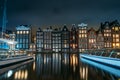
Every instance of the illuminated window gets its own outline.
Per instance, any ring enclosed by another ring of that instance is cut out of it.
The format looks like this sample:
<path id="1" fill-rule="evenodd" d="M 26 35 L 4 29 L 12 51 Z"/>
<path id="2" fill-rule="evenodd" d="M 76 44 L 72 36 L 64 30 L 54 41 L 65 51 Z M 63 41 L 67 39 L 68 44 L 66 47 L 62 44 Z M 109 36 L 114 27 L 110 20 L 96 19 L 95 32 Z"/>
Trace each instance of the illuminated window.
<path id="1" fill-rule="evenodd" d="M 115 43 L 113 43 L 113 47 L 115 47 Z"/>
<path id="2" fill-rule="evenodd" d="M 26 31 L 27 34 L 29 34 L 29 31 Z"/>
<path id="3" fill-rule="evenodd" d="M 81 30 L 78 32 L 81 33 Z"/>
<path id="4" fill-rule="evenodd" d="M 64 45 L 65 49 L 67 46 L 65 43 Z"/>
<path id="5" fill-rule="evenodd" d="M 111 28 L 114 29 L 114 28 L 115 27 Z"/>
<path id="6" fill-rule="evenodd" d="M 107 43 L 107 47 L 111 47 L 109 45 L 111 44 Z"/>
<path id="7" fill-rule="evenodd" d="M 82 30 L 82 33 L 84 33 L 84 30 Z"/>
<path id="8" fill-rule="evenodd" d="M 17 31 L 17 34 L 19 34 L 19 31 Z"/>
<path id="9" fill-rule="evenodd" d="M 108 47 L 106 45 L 105 43 L 105 47 Z"/>
<path id="10" fill-rule="evenodd" d="M 119 30 L 118 27 L 115 27 L 115 31 L 118 31 Z"/>
<path id="11" fill-rule="evenodd" d="M 32 48 L 32 45 L 30 45 L 30 48 Z"/>
<path id="12" fill-rule="evenodd" d="M 113 39 L 113 41 L 114 43 L 116 39 Z"/>
<path id="13" fill-rule="evenodd" d="M 116 43 L 116 47 L 119 47 L 119 43 Z"/>
<path id="14" fill-rule="evenodd" d="M 81 34 L 79 34 L 80 39 L 81 38 Z"/>
<path id="15" fill-rule="evenodd" d="M 84 34 L 82 34 L 82 37 L 84 37 Z"/>
<path id="16" fill-rule="evenodd" d="M 25 34 L 25 31 L 23 31 L 23 34 Z"/>
<path id="17" fill-rule="evenodd" d="M 119 42 L 119 39 L 116 39 L 116 42 Z"/>
<path id="18" fill-rule="evenodd" d="M 106 34 L 106 36 L 109 36 L 109 34 Z"/>
<path id="19" fill-rule="evenodd" d="M 22 34 L 22 31 L 20 31 L 20 34 Z"/>
<path id="20" fill-rule="evenodd" d="M 106 36 L 106 34 L 103 35 Z"/>
<path id="21" fill-rule="evenodd" d="M 87 37 L 86 33 L 84 36 Z"/>
<path id="22" fill-rule="evenodd" d="M 119 34 L 116 34 L 116 37 L 119 37 Z"/>
<path id="23" fill-rule="evenodd" d="M 115 37 L 115 34 L 113 34 L 113 37 Z"/>

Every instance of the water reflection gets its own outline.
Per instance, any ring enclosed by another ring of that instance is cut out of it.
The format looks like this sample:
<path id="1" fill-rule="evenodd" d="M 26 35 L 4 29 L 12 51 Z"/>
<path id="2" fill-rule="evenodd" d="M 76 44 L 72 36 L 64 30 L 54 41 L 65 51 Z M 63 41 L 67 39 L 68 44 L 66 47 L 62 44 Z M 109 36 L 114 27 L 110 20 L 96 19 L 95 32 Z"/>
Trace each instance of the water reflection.
<path id="1" fill-rule="evenodd" d="M 15 72 L 14 76 L 14 80 L 27 80 L 28 76 L 28 71 L 26 70 L 19 70 Z"/>
<path id="2" fill-rule="evenodd" d="M 88 67 L 86 66 L 82 66 L 84 67 L 80 67 L 80 78 L 83 80 L 88 80 Z"/>
<path id="3" fill-rule="evenodd" d="M 55 53 L 51 54 L 37 54 L 35 60 L 35 62 L 30 63 L 20 67 L 13 70 L 13 74 L 9 78 L 4 76 L 6 73 L 2 75 L 0 75 L 0 80 L 120 80 L 120 79 L 109 73 L 108 73 L 105 71 L 92 66 L 82 62 L 80 60 L 79 54 L 60 53 Z"/>

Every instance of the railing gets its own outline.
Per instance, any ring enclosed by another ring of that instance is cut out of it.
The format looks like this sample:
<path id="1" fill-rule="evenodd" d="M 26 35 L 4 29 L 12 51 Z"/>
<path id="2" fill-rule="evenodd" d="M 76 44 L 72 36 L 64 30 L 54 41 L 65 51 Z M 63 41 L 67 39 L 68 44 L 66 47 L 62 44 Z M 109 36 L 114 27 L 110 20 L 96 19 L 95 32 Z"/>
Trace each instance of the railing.
<path id="1" fill-rule="evenodd" d="M 87 50 L 84 52 L 82 53 L 85 54 L 93 55 L 106 57 L 116 58 L 120 58 L 120 49 L 100 49 L 98 50 Z"/>
<path id="2" fill-rule="evenodd" d="M 0 50 L 0 60 L 7 59 L 13 57 L 23 56 L 27 55 L 26 51 L 16 50 L 18 51 L 14 50 L 9 51 L 11 50 Z"/>

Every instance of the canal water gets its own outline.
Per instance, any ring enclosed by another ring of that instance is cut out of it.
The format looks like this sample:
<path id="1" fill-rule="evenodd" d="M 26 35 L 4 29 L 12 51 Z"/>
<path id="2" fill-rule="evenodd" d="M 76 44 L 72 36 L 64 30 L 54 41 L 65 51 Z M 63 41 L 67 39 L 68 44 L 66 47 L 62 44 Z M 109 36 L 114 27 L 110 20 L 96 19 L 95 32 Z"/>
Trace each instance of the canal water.
<path id="1" fill-rule="evenodd" d="M 35 57 L 35 61 L 32 61 L 23 65 L 19 66 L 16 65 L 16 68 L 12 69 L 8 71 L 3 74 L 0 75 L 0 80 L 120 80 L 120 78 L 115 75 L 110 73 L 111 72 L 104 71 L 104 70 L 90 64 L 82 62 L 80 56 L 80 54 L 70 54 L 66 53 L 62 54 L 56 53 L 52 53 L 54 54 L 37 54 Z M 119 72 L 118 74 L 120 74 Z"/>

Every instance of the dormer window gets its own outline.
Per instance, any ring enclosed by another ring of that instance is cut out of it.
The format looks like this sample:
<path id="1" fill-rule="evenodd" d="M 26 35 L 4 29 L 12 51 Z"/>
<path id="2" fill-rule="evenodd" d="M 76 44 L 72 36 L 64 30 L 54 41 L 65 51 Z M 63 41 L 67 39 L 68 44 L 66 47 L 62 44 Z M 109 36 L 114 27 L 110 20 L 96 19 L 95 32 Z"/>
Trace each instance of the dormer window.
<path id="1" fill-rule="evenodd" d="M 115 27 L 115 31 L 118 31 L 119 30 L 118 27 Z"/>

